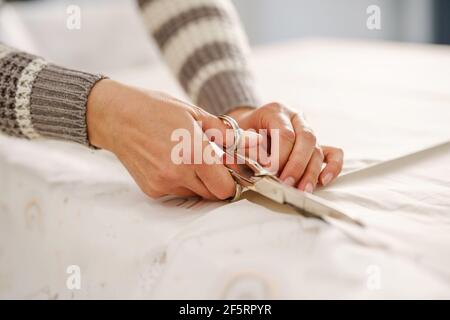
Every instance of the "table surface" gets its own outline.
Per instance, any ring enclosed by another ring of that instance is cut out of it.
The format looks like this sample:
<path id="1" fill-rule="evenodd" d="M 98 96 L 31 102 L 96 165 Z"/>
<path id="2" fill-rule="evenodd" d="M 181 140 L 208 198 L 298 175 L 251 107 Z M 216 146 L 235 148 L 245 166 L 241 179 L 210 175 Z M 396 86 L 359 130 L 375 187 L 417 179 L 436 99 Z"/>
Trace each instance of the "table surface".
<path id="1" fill-rule="evenodd" d="M 276 205 L 253 194 L 248 194 L 247 199 L 231 204 L 168 197 L 160 200 L 151 200 L 141 193 L 115 157 L 104 151 L 90 151 L 78 145 L 56 141 L 25 141 L 0 135 L 0 298 L 12 298 L 348 298 L 450 298 L 450 143 L 450 49 L 446 47 L 374 42 L 355 42 L 317 39 L 256 48 L 253 59 L 261 91 L 267 100 L 281 101 L 294 108 L 303 110 L 322 143 L 341 146 L 346 154 L 344 173 L 331 187 L 318 191 L 317 195 L 332 201 L 341 209 L 360 218 L 368 227 L 363 230 L 345 225 L 331 225 L 293 213 L 289 208 Z M 181 91 L 163 66 L 151 66 L 112 72 L 111 77 L 142 87 L 164 90 L 182 96 Z M 81 271 L 81 290 L 69 290 L 66 285 L 69 265 L 78 265 Z M 427 151 L 395 161 L 388 160 L 422 149 Z"/>

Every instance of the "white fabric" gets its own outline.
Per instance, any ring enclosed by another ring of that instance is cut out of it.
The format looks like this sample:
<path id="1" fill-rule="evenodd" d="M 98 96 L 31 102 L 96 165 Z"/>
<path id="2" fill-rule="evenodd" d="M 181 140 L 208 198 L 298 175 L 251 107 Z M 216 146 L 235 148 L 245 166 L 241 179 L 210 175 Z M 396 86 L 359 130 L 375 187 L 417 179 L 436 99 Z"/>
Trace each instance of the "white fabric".
<path id="1" fill-rule="evenodd" d="M 344 225 L 331 226 L 314 219 L 308 219 L 251 194 L 244 200 L 232 204 L 185 201 L 180 199 L 150 200 L 139 191 L 121 164 L 105 151 L 94 152 L 73 144 L 53 141 L 28 141 L 0 136 L 0 298 L 358 298 L 450 298 L 450 169 L 450 144 L 444 144 L 416 155 L 342 176 L 336 183 L 316 193 L 366 222 L 368 229 L 363 231 Z M 346 153 L 345 173 L 450 140 L 450 96 L 450 52 L 448 48 L 376 43 L 309 41 L 256 49 L 255 60 L 259 81 L 268 101 L 275 99 L 303 109 L 322 143 L 342 146 Z M 177 87 L 163 69 L 144 70 L 140 68 L 115 73 L 113 77 L 149 88 L 177 91 Z M 68 265 L 78 265 L 81 269 L 81 290 L 69 290 L 66 286 Z"/>
<path id="2" fill-rule="evenodd" d="M 109 74 L 110 70 L 155 63 L 157 62 L 157 53 L 149 35 L 145 31 L 142 17 L 137 7 L 137 1 L 117 0 L 98 0 L 94 1 L 86 0 L 42 0 L 38 1 L 14 1 L 4 5 L 0 13 L 0 40 L 15 48 L 44 57 L 53 63 L 95 73 L 102 73 Z M 74 23 L 79 18 L 80 24 Z"/>

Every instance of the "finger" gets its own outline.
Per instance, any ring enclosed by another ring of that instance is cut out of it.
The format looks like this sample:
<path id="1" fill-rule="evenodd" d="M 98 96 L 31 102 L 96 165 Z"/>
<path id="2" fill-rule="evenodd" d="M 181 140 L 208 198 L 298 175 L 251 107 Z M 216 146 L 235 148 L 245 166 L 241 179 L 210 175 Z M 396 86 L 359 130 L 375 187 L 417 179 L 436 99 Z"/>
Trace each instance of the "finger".
<path id="1" fill-rule="evenodd" d="M 163 196 L 167 195 L 168 194 L 161 191 L 155 189 L 147 185 L 146 186 L 142 186 L 141 189 L 147 196 L 153 199 L 157 199 Z"/>
<path id="2" fill-rule="evenodd" d="M 190 190 L 197 195 L 200 196 L 205 199 L 215 201 L 219 199 L 213 195 L 204 184 L 200 178 L 195 174 L 186 185 L 186 188 Z"/>
<path id="3" fill-rule="evenodd" d="M 148 195 L 150 193 L 153 198 L 157 198 L 166 195 L 187 196 L 194 196 L 196 195 L 209 200 L 217 200 L 217 198 L 213 196 L 203 184 L 197 176 L 193 165 L 189 166 L 184 164 L 183 168 L 172 168 L 173 176 L 168 178 L 161 177 L 153 179 L 151 185 L 147 186 L 145 191 Z"/>
<path id="4" fill-rule="evenodd" d="M 197 175 L 202 182 L 206 187 L 212 195 L 221 200 L 227 199 L 233 196 L 235 192 L 235 182 L 231 175 L 226 167 L 221 164 L 203 164 L 201 165 L 197 165 L 196 168 Z"/>
<path id="5" fill-rule="evenodd" d="M 213 142 L 222 147 L 231 146 L 234 142 L 234 137 L 233 132 L 227 132 L 230 128 L 224 121 L 202 109 L 198 107 L 194 107 L 196 111 L 197 117 L 196 117 L 200 123 L 202 131 L 203 131 L 208 139 Z"/>
<path id="6" fill-rule="evenodd" d="M 222 147 L 231 147 L 234 143 L 234 131 L 230 124 L 210 114 L 203 110 L 204 111 L 199 111 L 199 118 L 202 122 L 202 129 L 209 140 Z M 254 160 L 258 161 L 260 150 L 267 150 L 264 146 L 264 138 L 252 128 L 247 130 L 240 130 L 240 140 L 237 147 L 237 152 L 242 155 L 249 157 Z M 260 159 L 266 164 L 268 158 L 266 152 L 264 157 Z"/>
<path id="7" fill-rule="evenodd" d="M 258 134 L 254 129 L 250 129 L 248 130 L 241 130 L 241 140 L 240 142 L 239 149 L 249 149 L 256 148 L 260 145 L 263 144 L 263 139 L 262 135 Z"/>
<path id="8" fill-rule="evenodd" d="M 201 122 L 201 127 L 203 131 L 210 141 L 211 141 L 222 147 L 226 148 L 232 146 L 234 142 L 234 134 L 233 130 L 230 125 L 229 125 L 221 119 L 203 110 L 199 110 L 199 119 Z"/>
<path id="9" fill-rule="evenodd" d="M 314 151 L 303 175 L 300 180 L 297 188 L 306 192 L 312 193 L 316 186 L 318 181 L 319 176 L 321 171 L 324 158 L 323 152 L 322 152 L 321 148 L 317 147 Z"/>
<path id="10" fill-rule="evenodd" d="M 271 140 L 270 143 L 270 151 L 271 155 L 269 160 L 271 165 L 271 170 L 278 172 L 281 172 L 288 160 L 295 143 L 296 138 L 294 129 L 288 115 L 284 113 L 272 114 L 264 117 L 262 127 L 268 129 Z"/>
<path id="11" fill-rule="evenodd" d="M 271 163 L 270 152 L 270 146 L 269 135 L 267 134 L 267 130 L 261 130 L 260 134 L 262 138 L 262 140 L 258 146 L 257 157 L 257 161 L 262 165 L 268 169 L 269 169 Z M 279 169 L 274 167 L 275 171 L 273 172 L 275 172 Z"/>
<path id="12" fill-rule="evenodd" d="M 231 147 L 234 143 L 234 130 L 232 127 L 222 120 L 212 116 L 210 116 L 206 118 L 206 122 L 202 124 L 202 129 L 205 133 L 209 140 L 213 142 L 222 147 L 226 148 Z M 249 148 L 257 147 L 263 140 L 261 135 L 259 135 L 254 129 L 244 130 L 240 129 L 240 139 L 238 143 L 237 149 L 244 151 Z"/>
<path id="13" fill-rule="evenodd" d="M 177 187 L 179 188 L 176 188 L 171 191 L 171 195 L 173 195 L 182 197 L 186 197 L 201 196 L 199 195 L 193 191 L 187 188 L 181 187 Z"/>
<path id="14" fill-rule="evenodd" d="M 283 170 L 280 176 L 281 180 L 290 185 L 296 185 L 304 173 L 315 149 L 316 145 L 316 140 L 315 136 L 302 119 L 296 113 L 291 120 L 296 134 L 296 138 L 295 145 Z"/>
<path id="15" fill-rule="evenodd" d="M 248 130 L 242 130 L 242 142 L 241 146 L 238 151 L 238 153 L 258 162 L 263 165 L 268 165 L 270 161 L 269 157 L 269 153 L 267 150 L 267 136 L 265 137 L 262 135 L 255 132 L 253 128 Z"/>
<path id="16" fill-rule="evenodd" d="M 337 177 L 341 171 L 343 166 L 343 161 L 344 155 L 342 149 L 326 146 L 321 146 L 324 154 L 324 161 L 326 165 L 320 175 L 319 180 L 322 185 L 325 186 L 327 185 Z"/>
<path id="17" fill-rule="evenodd" d="M 202 144 L 203 149 L 202 152 L 202 163 L 194 165 L 194 169 L 197 176 L 212 195 L 218 199 L 224 200 L 234 195 L 235 191 L 235 183 L 227 167 L 223 163 L 221 156 L 215 152 L 215 149 L 209 141 L 205 138 Z"/>

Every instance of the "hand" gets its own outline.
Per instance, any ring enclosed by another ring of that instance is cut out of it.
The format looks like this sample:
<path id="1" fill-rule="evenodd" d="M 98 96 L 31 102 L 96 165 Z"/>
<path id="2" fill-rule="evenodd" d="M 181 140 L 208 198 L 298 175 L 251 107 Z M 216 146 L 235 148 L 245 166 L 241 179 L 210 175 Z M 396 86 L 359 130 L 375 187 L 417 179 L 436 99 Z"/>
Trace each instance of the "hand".
<path id="1" fill-rule="evenodd" d="M 91 91 L 88 101 L 87 112 L 87 120 L 89 140 L 92 145 L 111 151 L 120 159 L 142 190 L 149 196 L 154 198 L 169 194 L 184 196 L 199 195 L 204 198 L 213 200 L 229 198 L 235 194 L 235 183 L 224 164 L 207 164 L 203 162 L 199 164 L 176 164 L 171 157 L 172 149 L 177 142 L 171 140 L 171 135 L 175 129 L 186 128 L 193 138 L 195 134 L 203 136 L 202 151 L 211 146 L 204 135 L 204 131 L 210 128 L 227 129 L 221 120 L 201 109 L 168 96 L 161 93 L 143 91 L 106 79 L 97 83 Z M 196 122 L 201 120 L 203 128 Z"/>
<path id="2" fill-rule="evenodd" d="M 234 117 L 242 129 L 253 129 L 257 131 L 261 129 L 267 129 L 269 135 L 271 129 L 279 129 L 279 145 L 272 144 L 270 152 L 271 163 L 278 162 L 278 172 L 280 179 L 289 185 L 298 187 L 298 189 L 308 192 L 312 192 L 318 184 L 327 185 L 337 177 L 341 170 L 343 165 L 343 150 L 328 146 L 318 146 L 316 137 L 305 121 L 302 116 L 295 112 L 278 103 L 270 103 L 256 109 L 244 107 L 235 109 L 228 114 Z M 323 163 L 327 164 L 322 171 Z"/>

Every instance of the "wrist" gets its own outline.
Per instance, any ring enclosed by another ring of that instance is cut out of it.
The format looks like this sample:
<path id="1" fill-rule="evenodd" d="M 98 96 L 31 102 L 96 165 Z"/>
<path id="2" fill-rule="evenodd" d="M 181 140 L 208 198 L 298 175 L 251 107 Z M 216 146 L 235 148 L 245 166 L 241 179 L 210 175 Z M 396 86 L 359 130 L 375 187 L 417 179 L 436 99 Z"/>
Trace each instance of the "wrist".
<path id="1" fill-rule="evenodd" d="M 113 94 L 120 84 L 110 79 L 104 79 L 97 82 L 92 89 L 89 95 L 87 103 L 86 119 L 88 136 L 89 143 L 95 147 L 96 147 L 112 151 L 112 143 L 114 140 L 114 119 L 116 111 Z"/>

